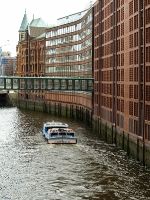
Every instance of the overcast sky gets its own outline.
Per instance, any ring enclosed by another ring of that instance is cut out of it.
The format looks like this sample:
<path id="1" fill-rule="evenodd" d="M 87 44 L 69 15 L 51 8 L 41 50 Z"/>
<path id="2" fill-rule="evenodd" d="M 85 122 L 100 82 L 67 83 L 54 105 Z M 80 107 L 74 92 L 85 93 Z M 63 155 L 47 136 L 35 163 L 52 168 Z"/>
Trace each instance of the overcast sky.
<path id="1" fill-rule="evenodd" d="M 74 13 L 79 12 L 85 9 L 90 0 L 24 0 L 26 1 L 18 0 L 1 0 L 0 5 L 0 47 L 3 46 L 2 51 L 11 51 L 13 57 L 14 55 L 15 57 L 16 46 L 18 42 L 19 35 L 18 32 L 26 9 L 26 11 L 28 18 L 29 23 L 30 23 L 34 14 L 34 18 L 42 18 L 46 24 L 56 24 L 58 18 L 60 18 Z"/>

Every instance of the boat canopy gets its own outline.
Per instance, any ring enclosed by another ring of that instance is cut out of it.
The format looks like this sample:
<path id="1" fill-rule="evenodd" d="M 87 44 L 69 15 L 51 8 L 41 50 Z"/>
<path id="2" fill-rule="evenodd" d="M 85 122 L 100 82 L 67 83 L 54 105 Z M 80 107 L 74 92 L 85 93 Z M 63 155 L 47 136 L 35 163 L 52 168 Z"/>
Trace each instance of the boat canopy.
<path id="1" fill-rule="evenodd" d="M 68 124 L 59 122 L 47 122 L 43 125 L 46 127 L 53 128 L 68 128 Z"/>

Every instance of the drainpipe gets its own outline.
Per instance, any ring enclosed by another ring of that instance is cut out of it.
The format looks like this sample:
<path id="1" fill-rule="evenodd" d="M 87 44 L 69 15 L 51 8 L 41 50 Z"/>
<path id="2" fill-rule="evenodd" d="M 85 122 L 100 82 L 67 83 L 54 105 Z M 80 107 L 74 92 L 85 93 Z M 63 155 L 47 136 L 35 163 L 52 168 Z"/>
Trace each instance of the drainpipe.
<path id="1" fill-rule="evenodd" d="M 146 69 L 145 71 L 146 67 L 146 62 L 145 58 L 146 54 L 145 52 L 146 44 L 145 46 L 146 42 L 146 35 L 145 26 L 146 22 L 145 18 L 146 20 L 145 13 L 145 0 L 143 0 L 143 141 L 145 141 L 145 132 L 146 134 L 145 125 L 145 102 L 146 98 L 145 100 L 146 92 L 146 88 L 145 90 L 146 86 L 145 87 L 146 83 L 146 78 L 145 80 L 146 74 Z"/>
<path id="2" fill-rule="evenodd" d="M 143 112 L 142 112 L 144 104 L 143 105 L 142 98 L 142 85 L 144 88 L 143 84 L 142 75 L 141 77 L 142 73 L 142 67 L 144 70 L 144 66 L 143 64 L 145 63 L 142 63 L 142 50 L 143 46 L 142 45 L 142 41 L 145 42 L 142 39 L 142 29 L 144 32 L 143 28 L 143 24 L 141 24 L 141 20 L 142 16 L 141 11 L 142 13 L 141 2 L 143 3 L 143 0 L 139 0 L 138 3 L 138 9 L 139 7 L 138 14 L 138 34 L 139 32 L 138 39 L 139 44 L 138 53 L 138 133 L 136 133 L 140 136 L 143 136 L 143 127 L 142 129 L 143 123 Z M 144 13 L 143 14 L 144 16 Z M 144 62 L 144 59 L 143 60 Z"/>
<path id="3" fill-rule="evenodd" d="M 99 42 L 98 40 L 99 45 L 99 49 L 98 52 L 99 56 L 98 65 L 98 114 L 100 118 L 101 116 L 101 80 L 102 82 L 101 77 L 101 69 L 102 69 L 101 65 L 102 61 L 101 63 L 102 59 L 101 54 L 102 38 L 102 35 L 101 37 L 102 33 L 101 24 L 102 18 L 101 14 L 102 8 L 102 4 L 101 0 L 99 0 L 99 30 L 98 28 L 99 34 L 98 38 Z"/>
<path id="4" fill-rule="evenodd" d="M 92 77 L 94 77 L 94 7 L 92 7 L 92 21 L 93 19 L 92 26 Z M 92 92 L 92 116 L 94 112 L 94 92 L 95 91 L 93 91 Z M 94 90 L 94 85 L 93 84 L 93 89 Z"/>
<path id="5" fill-rule="evenodd" d="M 116 13 L 115 6 L 115 1 L 113 1 L 113 44 L 112 48 L 113 52 L 112 53 L 113 57 L 112 62 L 113 72 L 112 77 L 113 75 L 112 80 L 113 83 L 112 88 L 112 121 L 115 127 L 116 125 L 116 104 L 117 100 L 116 102 L 117 96 L 115 95 L 117 95 L 116 91 L 118 90 L 116 90 L 117 84 L 117 79 L 116 74 L 117 74 L 116 72 L 117 68 L 115 62 L 115 56 L 116 58 L 115 51 L 115 40 L 116 42 L 115 33 L 116 26 L 115 21 L 115 17 Z"/>

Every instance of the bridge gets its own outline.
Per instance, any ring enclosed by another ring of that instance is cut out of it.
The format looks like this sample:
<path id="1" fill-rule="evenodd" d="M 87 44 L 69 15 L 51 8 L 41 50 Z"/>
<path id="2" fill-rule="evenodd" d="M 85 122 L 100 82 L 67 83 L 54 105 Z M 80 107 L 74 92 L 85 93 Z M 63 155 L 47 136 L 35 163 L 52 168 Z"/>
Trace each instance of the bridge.
<path id="1" fill-rule="evenodd" d="M 0 79 L 0 90 L 50 90 L 69 91 L 93 91 L 94 85 L 94 79 L 92 78 L 82 78 L 64 77 L 27 77 L 5 76 L 1 76 Z"/>

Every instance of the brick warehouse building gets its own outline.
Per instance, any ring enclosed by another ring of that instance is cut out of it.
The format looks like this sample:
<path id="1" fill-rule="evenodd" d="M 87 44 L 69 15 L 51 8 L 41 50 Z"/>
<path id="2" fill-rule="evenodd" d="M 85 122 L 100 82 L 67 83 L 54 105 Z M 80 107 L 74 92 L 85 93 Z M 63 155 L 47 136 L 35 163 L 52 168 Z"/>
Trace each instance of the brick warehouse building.
<path id="1" fill-rule="evenodd" d="M 150 150 L 148 146 L 150 139 L 150 117 L 149 113 L 150 105 L 149 101 L 150 95 L 149 63 L 150 53 L 149 55 L 150 42 L 149 38 L 150 32 L 150 0 L 115 0 L 117 1 L 109 0 L 103 1 L 101 0 L 94 3 L 94 84 L 95 82 L 94 91 L 94 117 L 106 123 L 112 130 L 114 129 L 118 131 L 120 137 L 124 137 L 125 132 L 127 140 L 125 145 L 128 152 L 137 157 L 137 159 L 150 164 L 149 156 L 144 154 Z M 118 143 L 120 142 L 118 138 Z"/>
<path id="2" fill-rule="evenodd" d="M 47 27 L 47 26 L 41 18 L 35 19 L 34 20 L 34 15 L 30 24 L 28 20 L 26 12 L 25 12 L 19 31 L 19 39 L 17 47 L 17 67 L 15 72 L 15 76 L 24 76 L 35 77 L 44 76 L 45 58 L 45 31 Z M 18 97 L 20 100 L 29 99 L 36 101 L 38 101 L 43 102 L 44 96 L 44 91 L 32 90 L 34 91 L 19 91 L 18 93 Z"/>
<path id="3" fill-rule="evenodd" d="M 75 14 L 58 19 L 58 25 L 51 28 L 45 29 L 46 36 L 43 39 L 43 76 L 86 77 L 94 77 L 94 93 L 64 92 L 43 92 L 43 101 L 48 105 L 58 108 L 57 112 L 59 113 L 59 106 L 81 111 L 85 117 L 88 112 L 93 121 L 93 127 L 102 135 L 109 140 L 119 145 L 129 153 L 133 155 L 144 164 L 150 165 L 150 161 L 149 157 L 150 149 L 149 145 L 150 143 L 150 105 L 149 101 L 150 95 L 149 49 L 150 45 L 149 35 L 150 27 L 150 0 L 100 0 L 95 2 L 93 6 L 89 9 Z M 28 43 L 26 39 L 18 42 L 18 48 Z M 18 53 L 18 59 L 20 63 L 18 67 L 22 66 L 22 56 Z M 18 75 L 26 75 L 18 70 Z M 38 73 L 32 73 L 32 76 L 41 75 Z M 38 42 L 38 38 L 34 38 L 34 43 Z M 32 70 L 35 71 L 35 65 Z M 24 69 L 27 70 L 26 66 Z M 30 57 L 31 51 L 29 53 Z"/>

